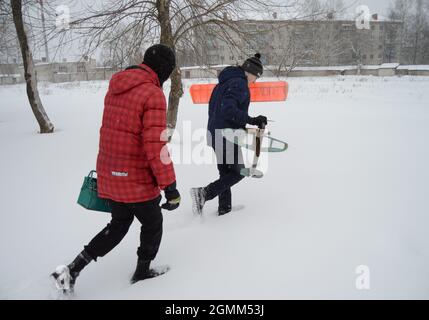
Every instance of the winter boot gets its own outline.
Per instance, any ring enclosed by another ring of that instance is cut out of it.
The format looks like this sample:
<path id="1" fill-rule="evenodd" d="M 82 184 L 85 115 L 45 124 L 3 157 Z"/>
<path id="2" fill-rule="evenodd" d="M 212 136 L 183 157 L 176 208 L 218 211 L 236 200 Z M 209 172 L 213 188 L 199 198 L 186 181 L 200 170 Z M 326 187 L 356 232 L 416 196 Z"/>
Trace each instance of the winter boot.
<path id="1" fill-rule="evenodd" d="M 92 261 L 92 257 L 84 250 L 67 266 L 63 265 L 57 267 L 55 271 L 51 275 L 55 280 L 55 284 L 58 290 L 61 290 L 65 294 L 74 294 L 74 287 L 76 279 L 83 268 L 87 265 Z"/>
<path id="2" fill-rule="evenodd" d="M 190 191 L 193 205 L 192 206 L 193 212 L 195 215 L 199 215 L 201 216 L 203 212 L 203 208 L 206 201 L 206 192 L 205 188 L 199 187 L 201 188 L 192 188 Z"/>
<path id="3" fill-rule="evenodd" d="M 165 266 L 158 268 L 154 269 L 150 268 L 150 265 L 151 261 L 149 260 L 144 260 L 138 259 L 136 269 L 130 281 L 132 285 L 133 284 L 139 281 L 147 279 L 154 278 L 165 273 L 169 270 L 169 266 Z"/>
<path id="4" fill-rule="evenodd" d="M 219 207 L 218 210 L 218 215 L 221 216 L 226 214 L 232 211 L 232 207 L 230 206 L 226 206 L 224 207 Z"/>

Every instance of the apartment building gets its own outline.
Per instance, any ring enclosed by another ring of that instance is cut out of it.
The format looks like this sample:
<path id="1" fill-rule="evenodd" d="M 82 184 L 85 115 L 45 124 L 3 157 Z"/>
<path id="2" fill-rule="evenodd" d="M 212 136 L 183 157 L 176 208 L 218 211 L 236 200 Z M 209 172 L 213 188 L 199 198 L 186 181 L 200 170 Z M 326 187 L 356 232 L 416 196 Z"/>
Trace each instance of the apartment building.
<path id="1" fill-rule="evenodd" d="M 197 30 L 197 39 L 204 39 L 199 41 L 201 50 L 200 56 L 206 59 L 205 64 L 210 65 L 219 65 L 240 63 L 248 56 L 256 52 L 261 52 L 264 65 L 284 65 L 321 66 L 365 64 L 363 65 L 378 65 L 384 63 L 399 62 L 400 52 L 399 33 L 402 27 L 402 22 L 389 21 L 374 14 L 371 18 L 369 29 L 359 29 L 354 20 L 337 20 L 333 19 L 317 20 L 243 20 L 234 22 L 241 34 L 232 31 L 227 33 L 230 40 L 226 42 L 225 37 L 218 36 L 223 33 L 220 26 Z"/>

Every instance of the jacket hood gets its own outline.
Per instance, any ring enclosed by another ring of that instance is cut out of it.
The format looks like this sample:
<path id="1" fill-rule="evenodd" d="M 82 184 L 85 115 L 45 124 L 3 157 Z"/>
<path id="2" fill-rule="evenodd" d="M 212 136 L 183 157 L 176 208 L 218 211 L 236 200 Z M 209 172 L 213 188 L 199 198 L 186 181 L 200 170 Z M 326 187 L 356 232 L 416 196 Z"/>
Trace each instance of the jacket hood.
<path id="1" fill-rule="evenodd" d="M 111 79 L 109 85 L 109 90 L 114 94 L 121 94 L 131 89 L 144 83 L 152 83 L 160 88 L 159 80 L 157 75 L 151 68 L 144 64 L 141 64 L 137 66 L 143 69 L 135 68 L 127 69 L 114 74 Z"/>
<path id="2" fill-rule="evenodd" d="M 242 68 L 233 66 L 229 66 L 231 67 L 226 67 L 219 75 L 218 80 L 219 78 L 219 83 L 222 83 L 227 81 L 233 78 L 242 78 L 246 80 L 247 82 L 247 79 L 244 71 Z"/>

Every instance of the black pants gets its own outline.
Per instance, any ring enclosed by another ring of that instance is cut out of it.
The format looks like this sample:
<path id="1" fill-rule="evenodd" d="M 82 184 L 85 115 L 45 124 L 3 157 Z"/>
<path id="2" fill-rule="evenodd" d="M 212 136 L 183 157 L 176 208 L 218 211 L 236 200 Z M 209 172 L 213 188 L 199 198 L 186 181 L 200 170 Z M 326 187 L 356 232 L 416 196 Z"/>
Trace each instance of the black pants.
<path id="1" fill-rule="evenodd" d="M 108 253 L 117 246 L 127 233 L 132 223 L 135 216 L 141 223 L 140 246 L 137 251 L 138 258 L 144 260 L 153 260 L 158 252 L 162 236 L 162 227 L 163 219 L 160 206 L 161 196 L 156 199 L 150 201 L 130 204 L 110 201 L 112 210 L 110 223 L 85 246 L 85 250 L 95 261 L 98 257 L 102 257 Z"/>
<path id="2" fill-rule="evenodd" d="M 218 179 L 210 184 L 205 188 L 206 192 L 206 200 L 211 200 L 218 196 L 219 204 L 219 208 L 230 208 L 232 203 L 231 187 L 241 181 L 244 177 L 240 172 L 244 167 L 243 159 L 240 147 L 224 140 L 223 143 L 222 153 L 215 147 L 213 148 L 215 152 L 217 160 L 217 166 L 219 173 L 219 179 Z"/>

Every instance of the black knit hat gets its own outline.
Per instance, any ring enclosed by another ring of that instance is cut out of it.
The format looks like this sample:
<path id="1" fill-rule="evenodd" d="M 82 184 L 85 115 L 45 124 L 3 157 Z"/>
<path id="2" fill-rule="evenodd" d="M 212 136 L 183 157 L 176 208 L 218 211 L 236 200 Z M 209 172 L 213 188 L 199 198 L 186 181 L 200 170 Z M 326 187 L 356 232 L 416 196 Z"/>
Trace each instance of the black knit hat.
<path id="1" fill-rule="evenodd" d="M 263 70 L 263 66 L 260 60 L 261 56 L 261 54 L 260 53 L 256 53 L 253 57 L 249 58 L 243 63 L 242 68 L 243 69 L 248 72 L 258 77 L 262 76 Z"/>
<path id="2" fill-rule="evenodd" d="M 156 44 L 147 49 L 144 55 L 143 63 L 149 66 L 158 76 L 161 86 L 169 77 L 174 69 L 176 65 L 175 56 L 174 51 L 169 47 L 165 45 L 161 44 Z"/>

